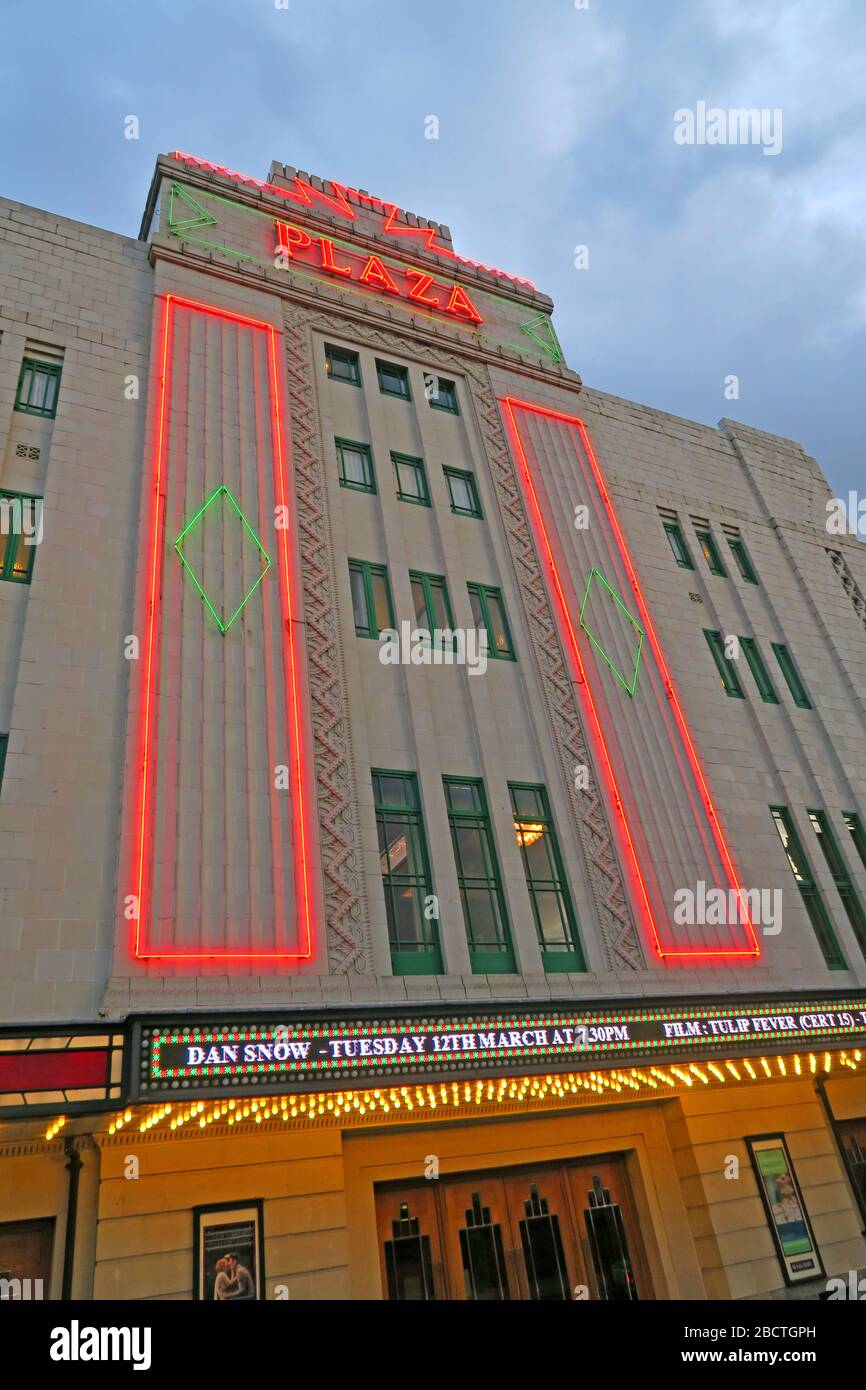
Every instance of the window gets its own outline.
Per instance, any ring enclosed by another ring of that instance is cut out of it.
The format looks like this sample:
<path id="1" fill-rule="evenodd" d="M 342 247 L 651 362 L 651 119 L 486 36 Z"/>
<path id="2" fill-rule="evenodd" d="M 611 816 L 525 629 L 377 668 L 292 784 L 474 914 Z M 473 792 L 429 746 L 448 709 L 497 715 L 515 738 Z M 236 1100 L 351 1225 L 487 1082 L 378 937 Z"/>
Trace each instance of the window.
<path id="1" fill-rule="evenodd" d="M 866 832 L 858 814 L 851 812 L 843 812 L 843 820 L 850 834 L 856 850 L 865 870 L 866 870 Z"/>
<path id="2" fill-rule="evenodd" d="M 9 733 L 0 734 L 0 790 L 2 790 L 2 786 L 8 747 Z"/>
<path id="3" fill-rule="evenodd" d="M 41 516 L 42 498 L 0 489 L 0 580 L 30 584 L 37 547 L 41 532 Z"/>
<path id="4" fill-rule="evenodd" d="M 768 703 L 779 704 L 778 696 L 769 675 L 757 642 L 754 638 L 741 637 L 740 641 L 762 700 Z"/>
<path id="5" fill-rule="evenodd" d="M 522 858 L 540 945 L 546 971 L 583 971 L 585 965 L 577 933 L 576 924 L 555 829 L 544 786 L 509 784 L 515 831 Z"/>
<path id="6" fill-rule="evenodd" d="M 376 359 L 376 365 L 380 392 L 407 400 L 411 400 L 408 371 L 405 367 L 395 365 Z"/>
<path id="7" fill-rule="evenodd" d="M 812 708 L 804 686 L 789 650 L 785 644 L 773 643 L 771 645 L 776 657 L 795 704 L 801 708 L 808 709 Z"/>
<path id="8" fill-rule="evenodd" d="M 326 368 L 329 378 L 361 387 L 361 381 L 359 357 L 356 352 L 325 344 Z"/>
<path id="9" fill-rule="evenodd" d="M 729 538 L 728 543 L 740 574 L 744 581 L 751 584 L 758 585 L 759 581 L 743 541 L 739 538 Z"/>
<path id="10" fill-rule="evenodd" d="M 427 899 L 432 896 L 432 883 L 416 774 L 373 769 L 372 780 L 380 862 L 385 899 L 392 967 L 396 974 L 441 974 L 442 962 L 435 916 L 426 916 Z"/>
<path id="11" fill-rule="evenodd" d="M 498 864 L 483 785 L 480 780 L 445 777 L 444 784 L 456 867 L 472 968 L 475 973 L 510 973 L 516 970 Z"/>
<path id="12" fill-rule="evenodd" d="M 707 529 L 697 529 L 696 535 L 703 554 L 711 573 L 723 577 L 727 577 L 727 572 L 723 563 L 711 531 Z"/>
<path id="13" fill-rule="evenodd" d="M 848 866 L 824 811 L 820 810 L 807 810 L 809 817 L 853 931 L 862 951 L 866 957 L 866 914 L 849 872 Z"/>
<path id="14" fill-rule="evenodd" d="M 384 629 L 394 628 L 394 613 L 387 570 L 385 566 L 358 560 L 350 559 L 348 563 L 356 635 L 376 639 Z"/>
<path id="15" fill-rule="evenodd" d="M 822 900 L 788 807 L 770 806 L 772 817 L 799 889 L 806 910 L 828 969 L 846 969 L 846 964 L 834 932 L 829 916 Z"/>
<path id="16" fill-rule="evenodd" d="M 470 472 L 445 466 L 444 471 L 447 480 L 452 513 L 471 517 L 482 518 L 482 511 L 473 474 Z"/>
<path id="17" fill-rule="evenodd" d="M 400 500 L 429 507 L 430 501 L 423 459 L 393 452 L 391 456 L 395 471 L 397 487 L 397 495 Z"/>
<path id="18" fill-rule="evenodd" d="M 704 630 L 704 635 L 712 653 L 721 681 L 723 688 L 728 696 L 735 698 L 744 698 L 744 693 L 731 658 L 726 656 L 724 639 L 720 631 Z"/>
<path id="19" fill-rule="evenodd" d="M 370 446 L 366 444 L 339 438 L 335 440 L 341 486 L 351 489 L 372 493 L 376 493 L 376 483 Z"/>
<path id="20" fill-rule="evenodd" d="M 474 624 L 479 631 L 484 630 L 487 634 L 488 657 L 516 660 L 516 656 L 508 626 L 500 590 L 493 587 L 470 583 L 468 589 Z"/>
<path id="21" fill-rule="evenodd" d="M 428 399 L 431 407 L 455 414 L 459 414 L 455 383 L 430 373 L 426 378 Z"/>
<path id="22" fill-rule="evenodd" d="M 15 410 L 47 418 L 55 418 L 61 373 L 61 367 L 59 363 L 44 362 L 25 356 L 22 362 L 15 402 Z"/>
<path id="23" fill-rule="evenodd" d="M 418 628 L 432 633 L 434 629 L 451 631 L 453 627 L 452 612 L 445 577 L 410 571 L 410 579 L 416 624 Z"/>
<path id="24" fill-rule="evenodd" d="M 677 564 L 681 567 L 692 570 L 694 566 L 686 541 L 677 521 L 666 521 L 663 526 Z"/>

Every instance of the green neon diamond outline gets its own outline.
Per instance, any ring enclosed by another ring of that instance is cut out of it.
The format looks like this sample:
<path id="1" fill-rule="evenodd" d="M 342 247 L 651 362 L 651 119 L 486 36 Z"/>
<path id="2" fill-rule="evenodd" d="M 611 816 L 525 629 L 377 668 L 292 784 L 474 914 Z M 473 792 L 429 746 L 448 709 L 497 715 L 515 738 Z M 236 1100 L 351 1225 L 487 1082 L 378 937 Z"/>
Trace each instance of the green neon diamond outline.
<path id="1" fill-rule="evenodd" d="M 626 607 L 618 595 L 609 584 L 600 570 L 593 566 L 590 570 L 579 614 L 579 625 L 586 633 L 590 641 L 626 691 L 629 696 L 633 698 L 636 687 L 644 637 L 643 630 Z M 631 683 L 628 683 L 600 643 L 585 624 L 583 618 L 594 576 L 598 578 L 605 588 L 621 609 L 639 636 Z"/>
<path id="2" fill-rule="evenodd" d="M 204 603 L 215 619 L 222 635 L 225 635 L 252 595 L 262 582 L 271 565 L 271 560 L 231 492 L 225 484 L 221 484 L 204 503 L 186 525 L 174 543 L 174 547 L 184 567 L 189 574 Z M 228 621 L 224 623 L 204 591 L 194 571 L 180 548 L 181 543 L 192 527 L 203 515 L 206 510 L 223 494 L 226 496 L 266 562 L 258 577 Z"/>

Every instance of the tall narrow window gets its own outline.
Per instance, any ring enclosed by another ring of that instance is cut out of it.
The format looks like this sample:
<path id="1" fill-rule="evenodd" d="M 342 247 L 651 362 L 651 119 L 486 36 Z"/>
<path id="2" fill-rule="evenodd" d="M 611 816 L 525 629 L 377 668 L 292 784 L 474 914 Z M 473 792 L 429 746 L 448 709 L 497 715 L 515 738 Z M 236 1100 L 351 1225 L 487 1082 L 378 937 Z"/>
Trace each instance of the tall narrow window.
<path id="1" fill-rule="evenodd" d="M 0 580 L 30 584 L 37 547 L 41 536 L 41 520 L 42 498 L 18 493 L 7 490 L 0 490 Z"/>
<path id="2" fill-rule="evenodd" d="M 387 570 L 385 566 L 358 560 L 350 559 L 348 563 L 356 635 L 376 639 L 384 629 L 393 629 L 395 625 L 392 600 Z"/>
<path id="3" fill-rule="evenodd" d="M 544 786 L 514 783 L 509 785 L 516 835 L 522 859 L 545 969 L 547 972 L 584 970 L 585 966 L 556 832 Z"/>
<path id="4" fill-rule="evenodd" d="M 361 387 L 361 380 L 359 358 L 358 353 L 326 344 L 325 348 L 326 360 L 326 369 L 329 377 L 333 380 L 355 385 Z"/>
<path id="5" fill-rule="evenodd" d="M 789 809 L 782 806 L 770 806 L 772 817 L 799 889 L 804 906 L 811 923 L 828 969 L 845 969 L 846 965 L 829 916 L 816 883 Z"/>
<path id="6" fill-rule="evenodd" d="M 376 493 L 376 483 L 371 450 L 369 445 L 350 440 L 337 438 L 335 444 L 339 468 L 340 483 L 344 488 L 372 493 Z"/>
<path id="7" fill-rule="evenodd" d="M 758 586 L 759 581 L 744 542 L 739 538 L 729 538 L 728 543 L 741 577 L 746 582 Z"/>
<path id="8" fill-rule="evenodd" d="M 391 457 L 395 472 L 397 495 L 400 500 L 429 507 L 430 501 L 423 459 L 391 451 Z"/>
<path id="9" fill-rule="evenodd" d="M 433 633 L 434 629 L 453 631 L 453 618 L 445 577 L 410 571 L 410 580 L 416 624 L 419 629 Z"/>
<path id="10" fill-rule="evenodd" d="M 475 973 L 514 973 L 516 968 L 499 868 L 482 780 L 445 777 L 444 784 L 456 867 L 472 968 Z"/>
<path id="11" fill-rule="evenodd" d="M 850 835 L 856 851 L 863 865 L 864 870 L 866 870 L 866 831 L 858 814 L 854 812 L 843 812 L 843 820 Z"/>
<path id="12" fill-rule="evenodd" d="M 470 583 L 468 589 L 473 618 L 476 628 L 487 632 L 487 653 L 489 657 L 515 660 L 516 658 L 500 590 L 494 587 Z"/>
<path id="13" fill-rule="evenodd" d="M 778 696 L 765 664 L 758 644 L 755 639 L 741 636 L 740 641 L 762 700 L 768 703 L 779 704 Z"/>
<path id="14" fill-rule="evenodd" d="M 53 418 L 56 412 L 61 374 L 61 364 L 54 362 L 44 362 L 26 356 L 22 362 L 14 406 L 15 410 L 43 417 Z"/>
<path id="15" fill-rule="evenodd" d="M 373 769 L 372 779 L 381 871 L 385 898 L 392 966 L 395 974 L 441 974 L 442 964 L 436 918 L 429 910 L 432 893 L 432 883 L 416 774 Z"/>
<path id="16" fill-rule="evenodd" d="M 866 957 L 866 913 L 851 877 L 848 865 L 838 844 L 825 811 L 813 809 L 807 812 L 855 936 Z"/>
<path id="17" fill-rule="evenodd" d="M 7 732 L 0 735 L 0 791 L 2 791 L 2 786 L 8 747 L 9 735 Z"/>
<path id="18" fill-rule="evenodd" d="M 431 407 L 443 410 L 453 414 L 459 414 L 455 382 L 439 377 L 425 374 L 426 393 Z"/>
<path id="19" fill-rule="evenodd" d="M 447 480 L 452 513 L 460 515 L 482 518 L 482 511 L 474 478 L 471 472 L 445 466 L 444 471 Z"/>
<path id="20" fill-rule="evenodd" d="M 735 698 L 744 698 L 744 693 L 731 658 L 726 655 L 724 639 L 720 631 L 704 630 L 704 635 L 713 656 L 723 688 L 728 696 Z"/>
<path id="21" fill-rule="evenodd" d="M 727 572 L 717 547 L 714 537 L 709 529 L 696 529 L 696 534 L 700 547 L 711 573 L 718 576 L 727 577 Z"/>
<path id="22" fill-rule="evenodd" d="M 773 643 L 771 645 L 795 704 L 800 708 L 811 709 L 812 706 L 789 649 L 785 644 Z"/>
<path id="23" fill-rule="evenodd" d="M 665 521 L 664 530 L 677 563 L 680 567 L 692 570 L 694 566 L 691 555 L 680 525 L 674 521 Z"/>

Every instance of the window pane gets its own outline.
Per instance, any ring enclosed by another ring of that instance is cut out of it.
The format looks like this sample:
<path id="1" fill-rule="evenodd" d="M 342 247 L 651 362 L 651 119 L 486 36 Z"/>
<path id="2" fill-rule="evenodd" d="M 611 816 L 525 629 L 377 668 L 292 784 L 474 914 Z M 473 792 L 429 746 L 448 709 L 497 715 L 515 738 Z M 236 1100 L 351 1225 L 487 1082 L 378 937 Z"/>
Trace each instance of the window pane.
<path id="1" fill-rule="evenodd" d="M 343 478 L 347 481 L 360 486 L 368 485 L 367 462 L 366 452 L 343 444 L 340 449 Z"/>
<path id="2" fill-rule="evenodd" d="M 490 641 L 500 653 L 510 653 L 511 647 L 504 616 L 503 606 L 499 596 L 488 591 L 486 595 L 488 612 L 492 626 L 492 632 L 488 634 Z"/>
<path id="3" fill-rule="evenodd" d="M 543 944 L 550 945 L 570 945 L 570 936 L 559 894 L 556 890 L 536 890 L 532 893 L 537 917 L 539 933 Z"/>
<path id="4" fill-rule="evenodd" d="M 524 832 L 522 836 L 524 849 L 526 870 L 533 880 L 551 881 L 557 878 L 555 865 L 552 855 L 552 847 L 549 835 L 540 823 L 523 822 Z"/>
<path id="5" fill-rule="evenodd" d="M 447 782 L 446 786 L 448 796 L 449 808 L 455 811 L 474 812 L 480 808 L 477 789 L 472 783 Z"/>
<path id="6" fill-rule="evenodd" d="M 489 876 L 490 869 L 486 853 L 486 838 L 481 829 L 475 826 L 458 824 L 453 827 L 453 833 L 458 861 L 463 876 L 467 878 L 483 878 Z"/>
<path id="7" fill-rule="evenodd" d="M 459 476 L 448 474 L 448 481 L 452 505 L 463 510 L 474 510 L 474 501 L 467 480 Z"/>
<path id="8" fill-rule="evenodd" d="M 371 574 L 371 583 L 373 595 L 375 622 L 377 633 L 391 627 L 392 623 L 389 588 L 386 575 L 374 570 Z"/>
<path id="9" fill-rule="evenodd" d="M 396 777 L 378 773 L 374 779 L 374 794 L 379 805 L 396 806 L 406 806 L 415 809 L 415 802 L 412 794 L 413 782 L 407 778 Z"/>
<path id="10" fill-rule="evenodd" d="M 431 581 L 430 586 L 434 620 L 434 626 L 444 630 L 450 628 L 450 617 L 446 605 L 444 586 L 440 583 L 435 583 Z"/>
<path id="11" fill-rule="evenodd" d="M 501 940 L 498 905 L 492 890 L 485 888 L 469 888 L 462 890 L 465 912 L 470 941 L 473 946 L 498 946 Z"/>
<path id="12" fill-rule="evenodd" d="M 366 632 L 371 628 L 367 608 L 367 603 L 363 572 L 356 568 L 350 568 L 350 578 L 355 626 L 357 630 Z"/>
<path id="13" fill-rule="evenodd" d="M 429 630 L 430 625 L 427 612 L 426 599 L 423 582 L 419 579 L 412 579 L 411 584 L 413 601 L 416 623 L 419 628 Z"/>
<path id="14" fill-rule="evenodd" d="M 469 595 L 474 624 L 479 630 L 486 629 L 486 621 L 480 595 L 476 589 L 470 587 Z"/>
<path id="15" fill-rule="evenodd" d="M 416 888 L 410 887 L 403 889 L 395 887 L 391 894 L 392 916 L 392 934 L 394 943 L 402 949 L 427 945 L 421 896 Z"/>
<path id="16" fill-rule="evenodd" d="M 542 814 L 541 798 L 536 788 L 512 787 L 511 791 L 513 808 L 518 815 L 535 816 Z"/>

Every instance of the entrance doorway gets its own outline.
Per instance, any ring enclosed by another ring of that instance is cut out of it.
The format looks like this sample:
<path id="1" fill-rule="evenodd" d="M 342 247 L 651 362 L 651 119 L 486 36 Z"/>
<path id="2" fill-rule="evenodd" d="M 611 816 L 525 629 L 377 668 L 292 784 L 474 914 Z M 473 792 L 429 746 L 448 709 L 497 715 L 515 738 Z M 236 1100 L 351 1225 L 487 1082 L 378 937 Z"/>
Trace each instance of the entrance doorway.
<path id="1" fill-rule="evenodd" d="M 4 1297 L 14 1299 L 39 1299 L 49 1297 L 52 1249 L 54 1237 L 54 1218 L 0 1224 L 0 1280 L 9 1281 L 1 1285 Z"/>

